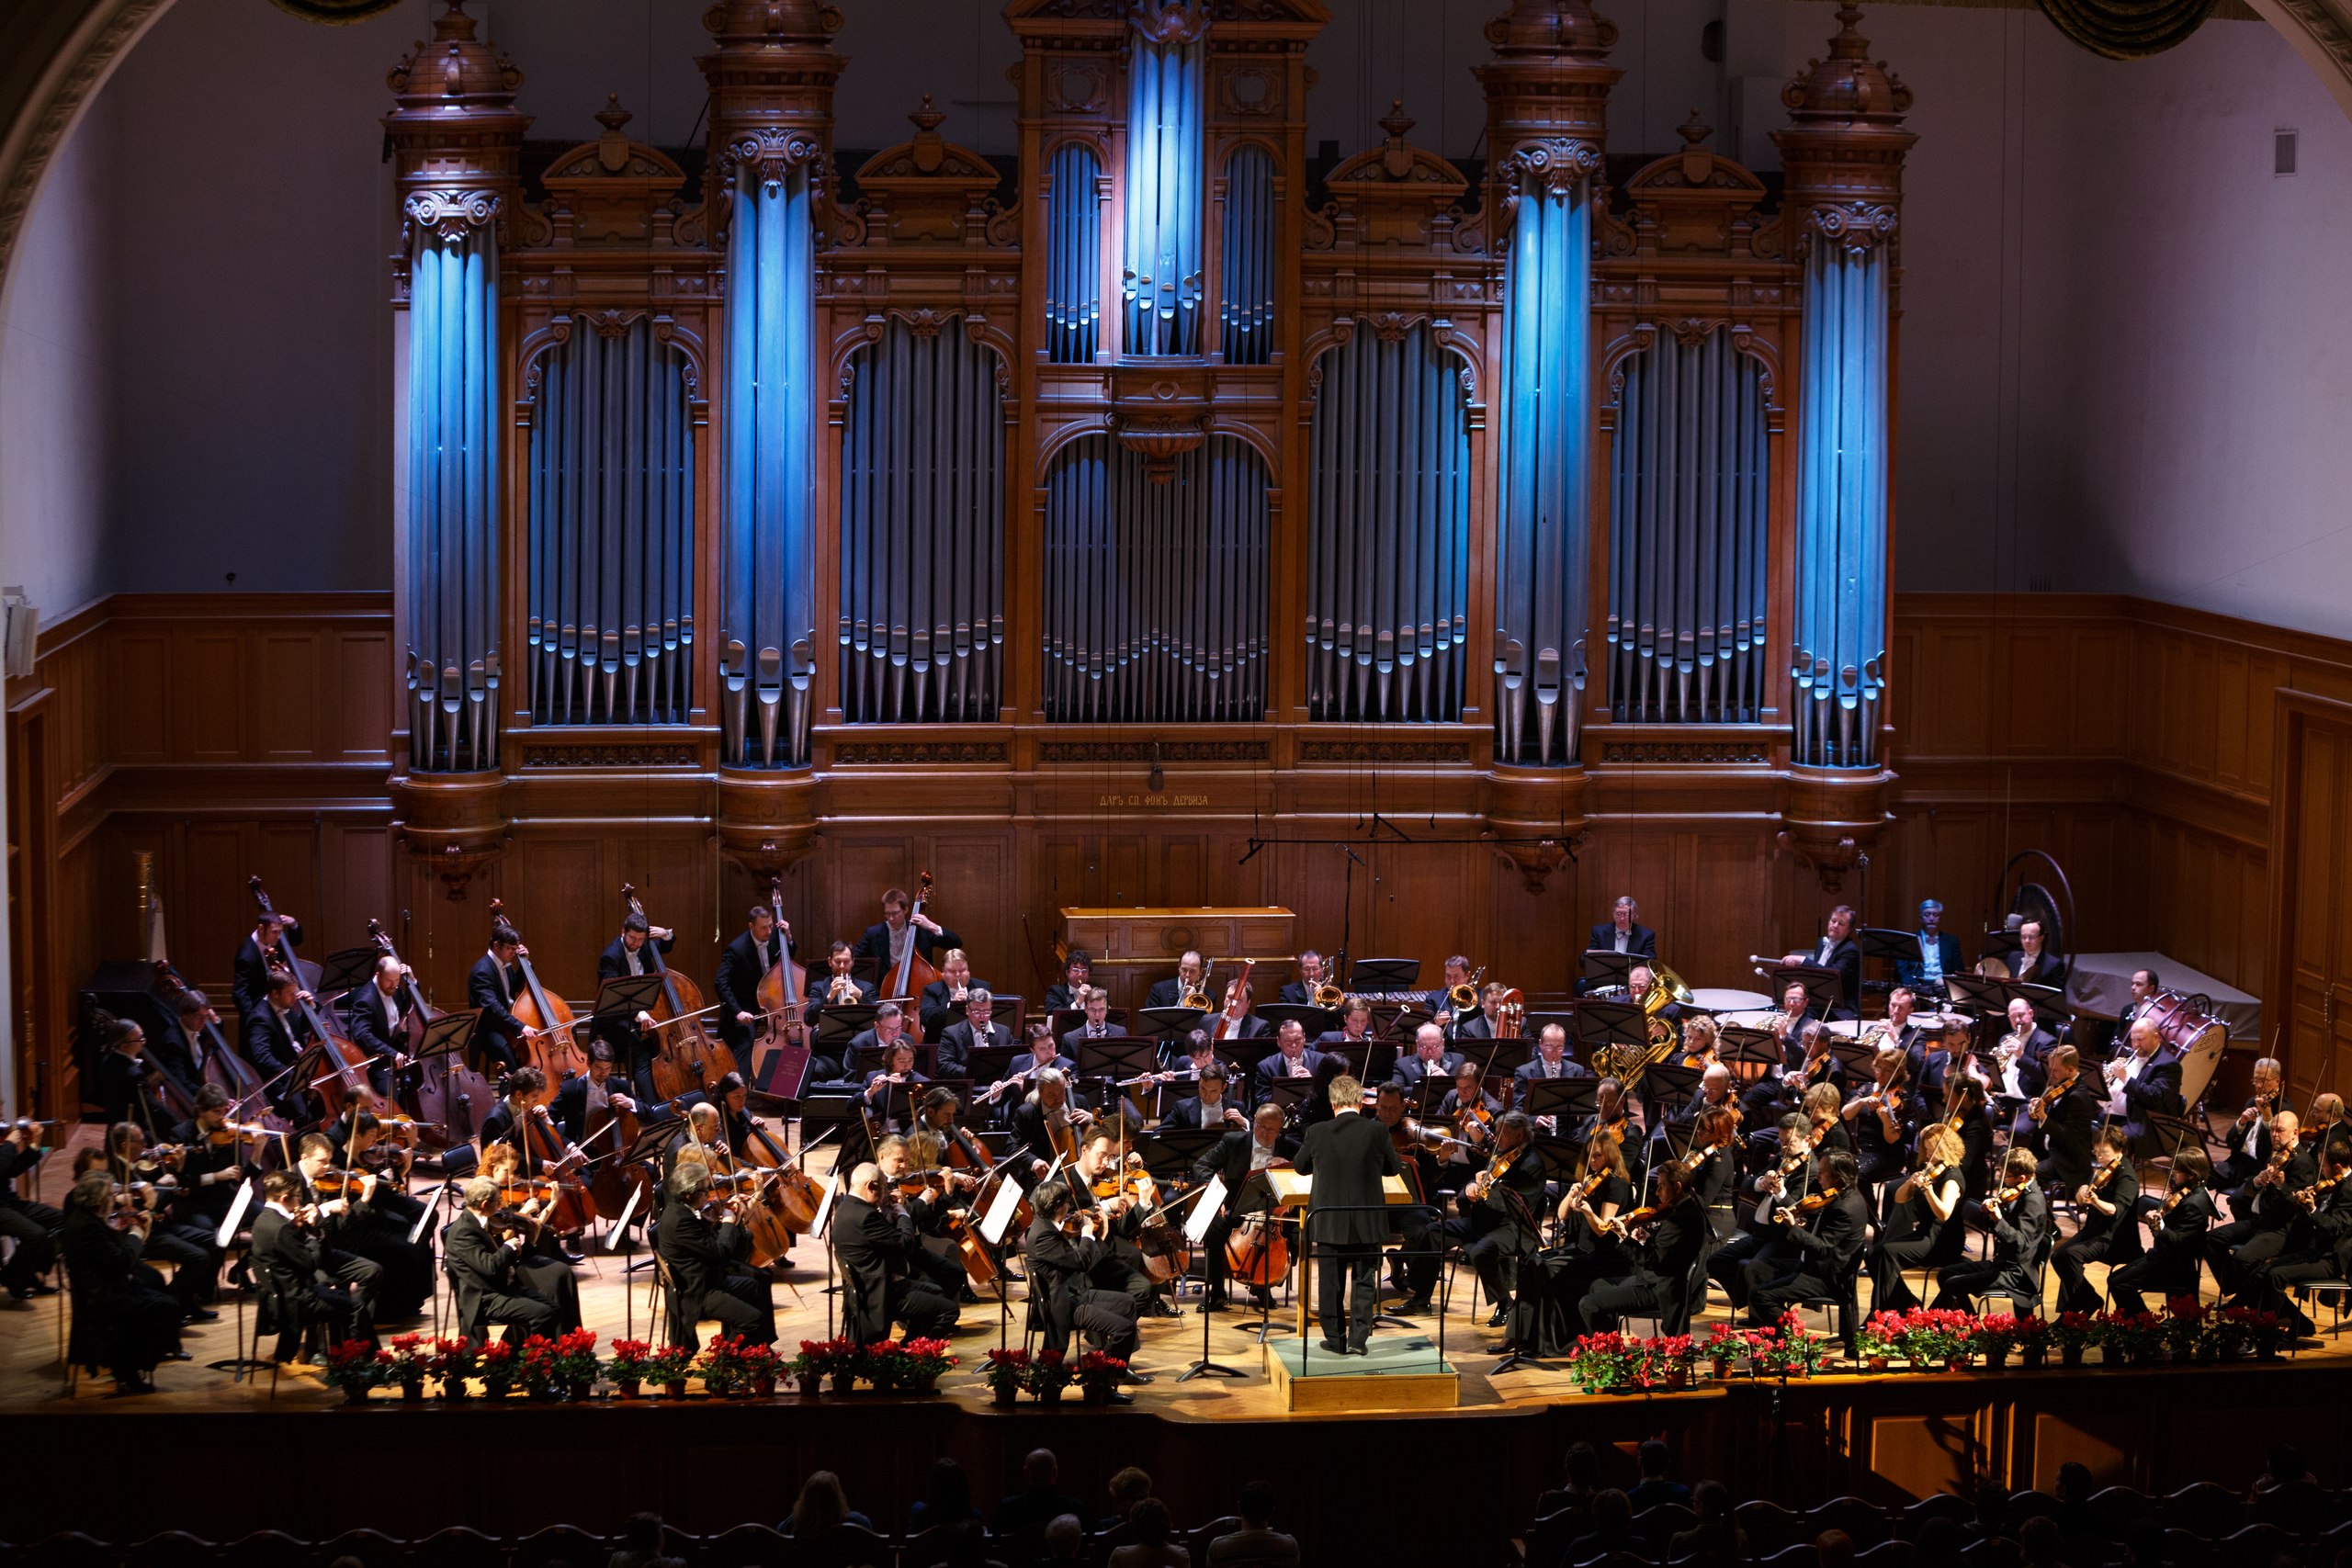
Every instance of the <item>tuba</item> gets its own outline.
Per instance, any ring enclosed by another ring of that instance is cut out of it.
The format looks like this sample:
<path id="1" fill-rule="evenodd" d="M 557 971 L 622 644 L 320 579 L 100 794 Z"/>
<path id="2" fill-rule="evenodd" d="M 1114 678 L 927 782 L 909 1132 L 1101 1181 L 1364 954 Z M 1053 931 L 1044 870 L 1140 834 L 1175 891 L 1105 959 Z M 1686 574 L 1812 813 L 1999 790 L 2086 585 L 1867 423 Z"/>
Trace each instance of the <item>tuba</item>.
<path id="1" fill-rule="evenodd" d="M 1619 1047 L 1618 1055 L 1631 1059 L 1621 1066 L 1618 1075 L 1624 1089 L 1630 1092 L 1648 1066 L 1667 1060 L 1679 1049 L 1680 1031 L 1676 1021 L 1660 1015 L 1669 1004 L 1689 1004 L 1694 999 L 1688 987 L 1677 974 L 1661 963 L 1645 965 L 1652 970 L 1653 985 L 1642 1002 L 1646 1021 L 1647 1051 L 1636 1055 L 1630 1048 Z"/>

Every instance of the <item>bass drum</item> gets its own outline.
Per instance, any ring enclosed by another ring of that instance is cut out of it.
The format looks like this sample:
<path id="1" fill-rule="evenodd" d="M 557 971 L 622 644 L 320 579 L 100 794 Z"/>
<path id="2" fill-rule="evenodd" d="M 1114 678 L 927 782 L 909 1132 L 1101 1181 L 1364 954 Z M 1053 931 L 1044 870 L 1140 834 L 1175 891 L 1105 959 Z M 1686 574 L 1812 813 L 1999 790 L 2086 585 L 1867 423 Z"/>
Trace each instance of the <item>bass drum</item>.
<path id="1" fill-rule="evenodd" d="M 2182 1069 L 2181 1095 L 2184 1106 L 2195 1107 L 2211 1083 L 2227 1043 L 2227 1029 L 2214 1014 L 2210 998 L 2166 989 L 2158 995 L 2153 1019 L 2165 1047 L 2178 1056 Z"/>

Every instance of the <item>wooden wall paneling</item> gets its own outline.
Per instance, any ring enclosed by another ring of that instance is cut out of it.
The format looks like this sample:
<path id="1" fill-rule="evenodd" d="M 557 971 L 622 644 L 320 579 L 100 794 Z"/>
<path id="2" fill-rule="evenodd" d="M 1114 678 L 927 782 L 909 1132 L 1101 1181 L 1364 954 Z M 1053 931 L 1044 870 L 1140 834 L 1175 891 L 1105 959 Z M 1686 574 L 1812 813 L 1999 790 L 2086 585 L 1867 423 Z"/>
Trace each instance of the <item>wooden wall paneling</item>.
<path id="1" fill-rule="evenodd" d="M 533 966 L 546 987 L 568 999 L 585 999 L 595 995 L 597 954 L 617 931 L 617 879 L 607 870 L 607 838 L 596 833 L 559 832 L 540 828 L 520 834 L 507 852 L 508 885 L 517 891 L 508 897 L 506 915 L 530 949 Z"/>
<path id="2" fill-rule="evenodd" d="M 146 626 L 108 629 L 106 645 L 107 669 L 101 683 L 86 667 L 57 671 L 59 677 L 73 680 L 75 701 L 95 705 L 105 693 L 123 704 L 106 742 L 115 758 L 126 762 L 164 761 L 173 753 L 175 740 L 186 731 L 167 718 L 168 705 L 175 695 L 169 636 L 158 626 Z M 98 760 L 94 753 L 89 761 L 94 769 Z"/>
<path id="3" fill-rule="evenodd" d="M 404 951 L 401 913 L 393 897 L 392 856 L 395 851 L 389 827 L 380 823 L 355 823 L 337 820 L 322 823 L 322 860 L 324 869 L 324 907 L 338 910 L 338 931 L 348 929 L 348 939 L 338 938 L 338 945 L 358 945 L 367 941 L 367 920 L 375 919 Z"/>
<path id="4" fill-rule="evenodd" d="M 393 669 L 391 640 L 388 631 L 343 629 L 334 634 L 332 645 L 331 673 L 323 693 L 328 724 L 322 731 L 322 754 L 333 760 L 381 762 L 388 760 L 393 722 L 390 672 Z"/>
<path id="5" fill-rule="evenodd" d="M 166 674 L 174 756 L 198 761 L 234 761 L 246 755 L 244 735 L 248 718 L 248 698 L 257 694 L 249 688 L 243 637 L 236 633 L 209 630 L 183 632 L 171 639 Z"/>
<path id="6" fill-rule="evenodd" d="M 309 761 L 322 753 L 320 736 L 322 719 L 322 685 L 325 661 L 321 657 L 321 637 L 315 630 L 263 634 L 252 639 L 245 675 L 253 695 L 253 758 L 263 761 Z"/>

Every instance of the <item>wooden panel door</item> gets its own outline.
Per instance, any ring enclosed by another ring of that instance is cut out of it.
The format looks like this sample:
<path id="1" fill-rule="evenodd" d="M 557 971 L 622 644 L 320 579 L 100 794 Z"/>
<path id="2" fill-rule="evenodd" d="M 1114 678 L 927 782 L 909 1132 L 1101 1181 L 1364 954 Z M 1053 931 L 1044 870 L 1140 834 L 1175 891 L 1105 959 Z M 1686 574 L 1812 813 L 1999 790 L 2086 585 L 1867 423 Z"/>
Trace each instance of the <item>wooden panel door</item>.
<path id="1" fill-rule="evenodd" d="M 2286 1068 L 2291 1103 L 2307 1105 L 2315 1087 L 2334 1082 L 2352 1055 L 2352 705 L 2285 690 L 2278 694 L 2275 755 L 2278 764 L 2271 810 L 2272 979 L 2265 999 L 2266 1027 Z"/>

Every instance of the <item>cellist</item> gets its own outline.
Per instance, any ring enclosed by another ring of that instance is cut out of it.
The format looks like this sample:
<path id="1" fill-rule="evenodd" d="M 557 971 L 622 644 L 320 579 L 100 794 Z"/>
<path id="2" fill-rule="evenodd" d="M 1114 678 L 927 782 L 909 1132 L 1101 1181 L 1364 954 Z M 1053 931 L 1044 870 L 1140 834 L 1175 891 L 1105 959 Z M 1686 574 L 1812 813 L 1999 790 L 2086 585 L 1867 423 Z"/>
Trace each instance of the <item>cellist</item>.
<path id="1" fill-rule="evenodd" d="M 940 925 L 926 913 L 913 909 L 909 895 L 902 888 L 891 887 L 881 897 L 883 921 L 867 927 L 855 950 L 855 958 L 876 960 L 880 973 L 887 977 L 902 965 L 910 942 L 926 963 L 933 962 L 935 955 L 944 950 L 964 946 L 961 937 Z"/>
<path id="2" fill-rule="evenodd" d="M 1271 1101 L 1261 1104 L 1249 1122 L 1227 1131 L 1196 1160 L 1190 1174 L 1193 1186 L 1204 1185 L 1212 1177 L 1223 1179 L 1226 1198 L 1220 1213 L 1203 1235 L 1207 1280 L 1204 1311 L 1223 1311 L 1230 1304 L 1227 1244 L 1237 1223 L 1249 1214 L 1269 1211 L 1274 1206 L 1271 1190 L 1261 1176 L 1269 1169 L 1289 1167 L 1298 1142 L 1284 1133 L 1283 1108 Z M 1252 1302 L 1261 1307 L 1269 1304 L 1268 1287 L 1252 1286 Z"/>
<path id="3" fill-rule="evenodd" d="M 617 1076 L 615 1054 L 610 1044 L 599 1039 L 589 1046 L 589 1072 L 567 1078 L 553 1099 L 551 1109 L 568 1144 L 583 1147 L 588 1140 L 590 1124 L 598 1111 L 639 1111 L 641 1102 L 630 1093 L 628 1080 Z M 650 1113 L 656 1116 L 667 1114 L 668 1107 L 655 1104 Z M 602 1158 L 615 1152 L 608 1149 L 597 1149 L 593 1156 Z"/>
<path id="4" fill-rule="evenodd" d="M 746 930 L 731 942 L 722 955 L 713 985 L 718 1033 L 740 1061 L 748 1060 L 763 1011 L 757 994 L 760 982 L 774 966 L 794 953 L 790 928 L 769 905 L 758 903 L 750 908 Z"/>

